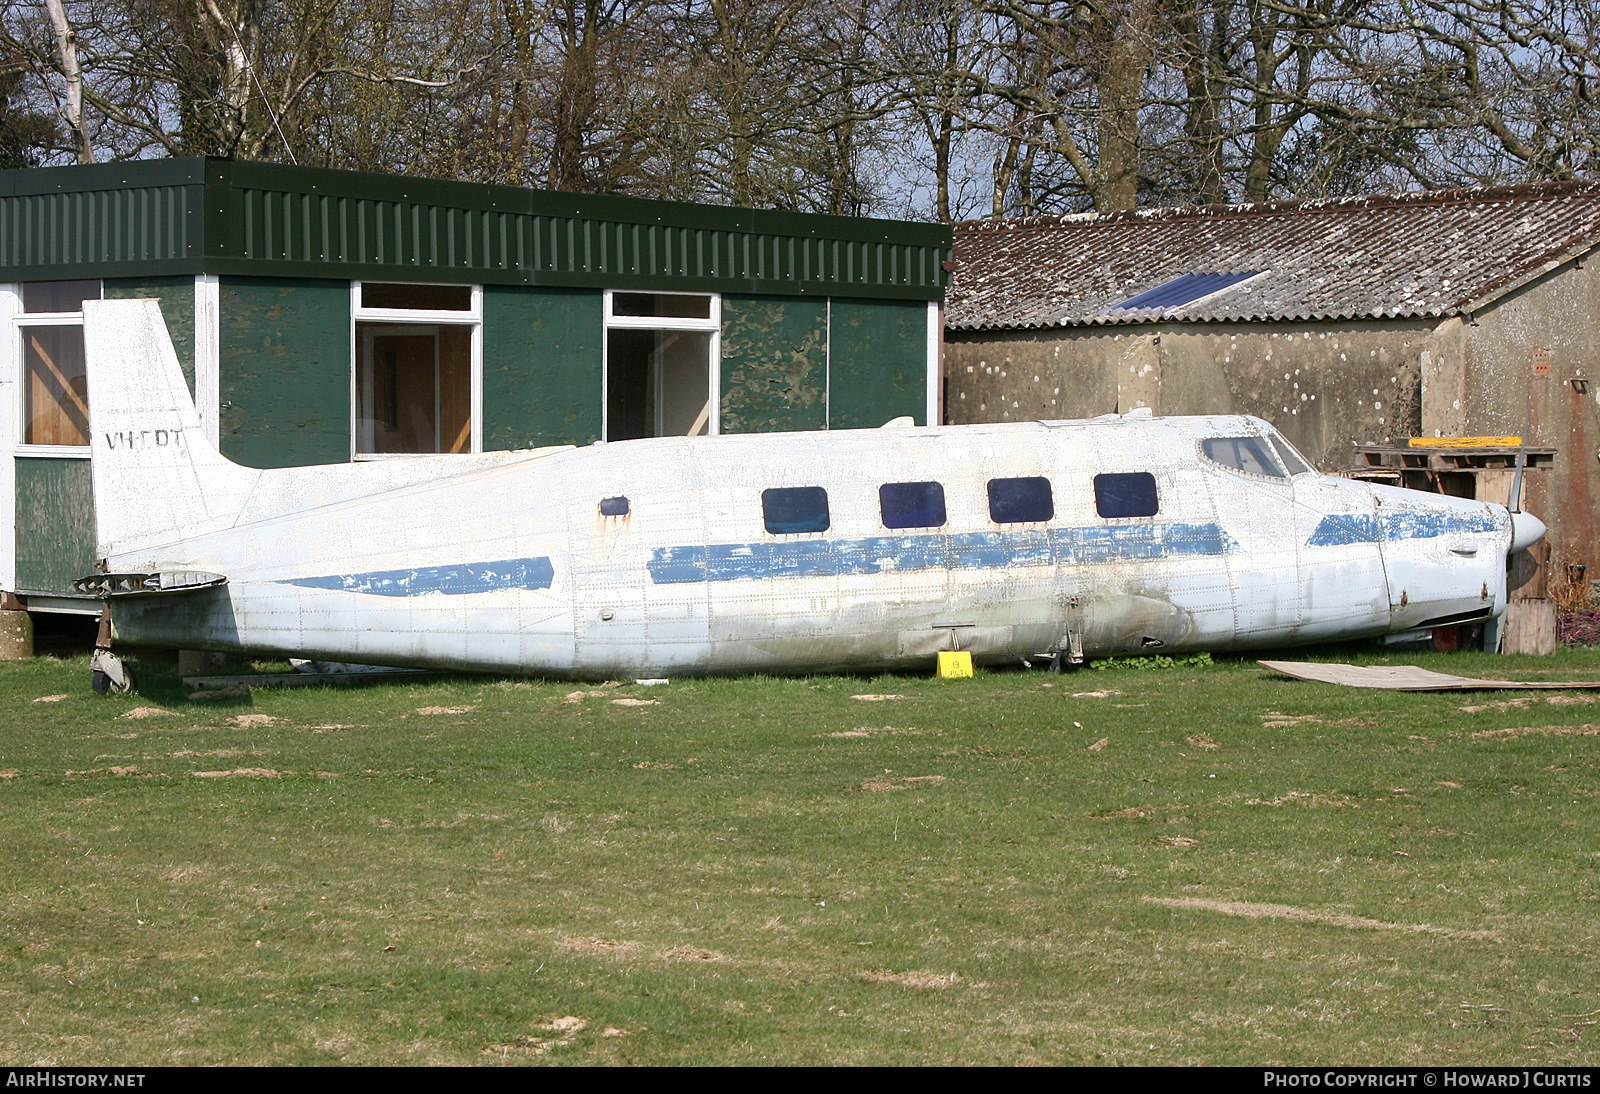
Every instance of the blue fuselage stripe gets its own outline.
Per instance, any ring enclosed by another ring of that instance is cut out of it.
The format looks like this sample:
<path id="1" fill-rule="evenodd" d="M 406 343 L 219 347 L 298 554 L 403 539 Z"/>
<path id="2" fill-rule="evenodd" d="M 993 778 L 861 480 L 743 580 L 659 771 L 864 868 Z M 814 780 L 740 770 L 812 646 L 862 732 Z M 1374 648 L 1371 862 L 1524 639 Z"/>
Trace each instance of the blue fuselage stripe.
<path id="1" fill-rule="evenodd" d="M 1174 556 L 1221 555 L 1237 550 L 1239 545 L 1217 524 L 1134 525 L 1021 531 L 888 536 L 849 540 L 819 540 L 654 547 L 648 567 L 654 584 L 755 580 L 780 577 L 862 575 L 933 570 L 1003 569 L 1166 558 Z"/>
<path id="2" fill-rule="evenodd" d="M 395 597 L 410 597 L 428 595 L 465 595 L 519 589 L 537 590 L 551 588 L 554 575 L 553 566 L 548 556 L 448 566 L 365 572 L 283 580 L 279 583 L 305 587 Z"/>
<path id="3" fill-rule="evenodd" d="M 1402 540 L 1434 538 L 1445 535 L 1489 532 L 1495 529 L 1493 515 L 1488 512 L 1467 513 L 1445 512 L 1388 512 L 1380 515 L 1372 513 L 1328 515 L 1321 520 L 1308 541 L 1308 546 L 1346 546 L 1361 543 L 1393 542 Z"/>

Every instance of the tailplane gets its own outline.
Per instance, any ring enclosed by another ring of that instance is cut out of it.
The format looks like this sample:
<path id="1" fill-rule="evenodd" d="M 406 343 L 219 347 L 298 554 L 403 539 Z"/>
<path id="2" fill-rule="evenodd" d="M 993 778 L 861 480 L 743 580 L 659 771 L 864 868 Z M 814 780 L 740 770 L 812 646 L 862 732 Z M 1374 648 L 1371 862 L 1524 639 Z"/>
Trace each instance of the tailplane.
<path id="1" fill-rule="evenodd" d="M 84 332 L 89 400 L 93 488 L 99 557 L 106 558 L 131 541 L 157 542 L 178 539 L 202 528 L 230 524 L 243 508 L 261 472 L 229 462 L 206 437 L 156 300 L 85 301 Z"/>

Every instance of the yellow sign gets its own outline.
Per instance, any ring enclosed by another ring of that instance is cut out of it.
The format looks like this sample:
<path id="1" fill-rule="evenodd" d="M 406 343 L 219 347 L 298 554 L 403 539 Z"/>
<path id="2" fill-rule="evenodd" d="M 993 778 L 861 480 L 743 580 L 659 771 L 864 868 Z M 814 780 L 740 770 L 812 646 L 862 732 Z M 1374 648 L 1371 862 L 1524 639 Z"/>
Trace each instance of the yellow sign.
<path id="1" fill-rule="evenodd" d="M 973 663 L 970 651 L 945 651 L 938 653 L 938 675 L 942 678 L 971 678 L 973 674 Z"/>
<path id="2" fill-rule="evenodd" d="M 1409 438 L 1409 446 L 1413 448 L 1494 448 L 1517 447 L 1523 442 L 1520 436 L 1477 436 L 1467 437 Z"/>

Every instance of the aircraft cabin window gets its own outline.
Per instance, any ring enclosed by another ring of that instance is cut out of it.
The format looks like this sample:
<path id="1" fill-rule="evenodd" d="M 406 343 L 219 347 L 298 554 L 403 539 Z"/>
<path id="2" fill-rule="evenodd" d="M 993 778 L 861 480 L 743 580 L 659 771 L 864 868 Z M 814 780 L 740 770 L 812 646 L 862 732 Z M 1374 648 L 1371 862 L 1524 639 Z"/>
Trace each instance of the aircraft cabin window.
<path id="1" fill-rule="evenodd" d="M 825 532 L 831 525 L 826 489 L 819 487 L 800 487 L 796 488 L 775 488 L 762 491 L 762 504 L 765 530 L 772 534 L 791 534 Z"/>
<path id="2" fill-rule="evenodd" d="M 1149 472 L 1098 474 L 1094 480 L 1097 513 L 1104 518 L 1155 516 L 1159 509 L 1156 481 Z"/>
<path id="3" fill-rule="evenodd" d="M 885 527 L 893 529 L 935 527 L 943 526 L 947 520 L 944 492 L 939 482 L 907 482 L 885 484 L 879 487 L 881 519 Z"/>
<path id="4" fill-rule="evenodd" d="M 990 519 L 996 523 L 1048 522 L 1054 516 L 1052 491 L 1049 479 L 1042 477 L 1021 477 L 1017 478 L 993 479 L 988 482 L 988 492 Z"/>
<path id="5" fill-rule="evenodd" d="M 1259 437 L 1210 438 L 1201 442 L 1202 452 L 1209 459 L 1227 468 L 1273 478 L 1284 478 L 1285 474 L 1270 452 L 1267 444 Z"/>
<path id="6" fill-rule="evenodd" d="M 1271 438 L 1273 447 L 1290 476 L 1298 475 L 1313 470 L 1283 438 L 1275 436 Z"/>
<path id="7" fill-rule="evenodd" d="M 600 515 L 610 517 L 628 516 L 630 512 L 630 505 L 628 497 L 613 497 L 602 499 L 599 505 Z"/>

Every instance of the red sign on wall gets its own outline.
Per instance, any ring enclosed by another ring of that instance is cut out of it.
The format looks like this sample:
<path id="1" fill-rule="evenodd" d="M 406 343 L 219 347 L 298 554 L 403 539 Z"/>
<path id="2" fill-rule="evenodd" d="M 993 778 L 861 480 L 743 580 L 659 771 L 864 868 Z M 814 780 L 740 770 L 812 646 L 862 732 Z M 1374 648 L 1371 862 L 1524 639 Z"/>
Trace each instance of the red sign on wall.
<path id="1" fill-rule="evenodd" d="M 1547 349 L 1536 349 L 1533 353 L 1533 371 L 1535 375 L 1542 376 L 1549 375 L 1551 371 L 1550 354 Z"/>

